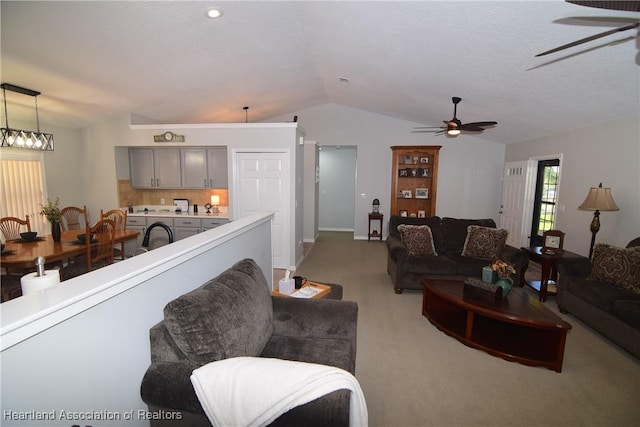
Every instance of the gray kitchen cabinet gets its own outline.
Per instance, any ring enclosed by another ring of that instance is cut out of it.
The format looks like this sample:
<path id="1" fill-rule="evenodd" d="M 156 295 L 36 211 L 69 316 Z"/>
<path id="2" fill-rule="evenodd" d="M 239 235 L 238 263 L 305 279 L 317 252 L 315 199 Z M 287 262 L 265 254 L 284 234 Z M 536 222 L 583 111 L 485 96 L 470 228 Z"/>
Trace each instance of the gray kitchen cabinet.
<path id="1" fill-rule="evenodd" d="M 204 231 L 209 230 L 228 223 L 229 221 L 228 219 L 224 218 L 205 218 L 201 219 L 201 226 L 203 230 Z"/>
<path id="2" fill-rule="evenodd" d="M 127 230 L 138 231 L 139 233 L 135 241 L 131 240 L 125 243 L 125 253 L 126 257 L 130 257 L 134 255 L 136 250 L 142 246 L 144 236 L 146 227 L 146 219 L 142 217 L 131 217 L 127 216 L 126 228 Z"/>
<path id="3" fill-rule="evenodd" d="M 228 188 L 227 160 L 227 151 L 225 147 L 205 148 L 199 148 L 181 149 L 182 175 L 182 184 L 183 188 Z"/>
<path id="4" fill-rule="evenodd" d="M 182 184 L 184 188 L 208 188 L 207 171 L 207 164 L 206 149 L 194 148 L 192 149 L 181 149 L 182 175 Z"/>
<path id="5" fill-rule="evenodd" d="M 174 237 L 176 241 L 195 235 L 202 231 L 200 219 L 194 218 L 173 218 L 174 226 Z"/>
<path id="6" fill-rule="evenodd" d="M 181 188 L 182 184 L 181 179 L 181 165 L 180 150 L 171 148 L 131 148 L 129 150 L 131 187 L 136 188 Z"/>
<path id="7" fill-rule="evenodd" d="M 207 148 L 207 166 L 209 183 L 208 188 L 228 188 L 228 178 L 227 155 L 227 148 Z"/>
<path id="8" fill-rule="evenodd" d="M 153 188 L 155 183 L 154 162 L 153 149 L 129 149 L 130 175 L 131 186 L 137 188 Z"/>

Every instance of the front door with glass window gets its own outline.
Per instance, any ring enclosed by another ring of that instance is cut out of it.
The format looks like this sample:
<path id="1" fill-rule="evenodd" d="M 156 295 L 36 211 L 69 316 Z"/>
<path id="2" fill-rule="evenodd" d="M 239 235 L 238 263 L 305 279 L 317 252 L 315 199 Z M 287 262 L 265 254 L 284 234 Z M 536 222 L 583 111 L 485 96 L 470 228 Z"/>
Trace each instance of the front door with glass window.
<path id="1" fill-rule="evenodd" d="M 558 180 L 560 165 L 559 159 L 551 159 L 538 161 L 536 185 L 530 245 L 533 246 L 542 246 L 542 236 L 545 231 L 553 229 L 557 212 L 556 207 L 558 188 Z"/>

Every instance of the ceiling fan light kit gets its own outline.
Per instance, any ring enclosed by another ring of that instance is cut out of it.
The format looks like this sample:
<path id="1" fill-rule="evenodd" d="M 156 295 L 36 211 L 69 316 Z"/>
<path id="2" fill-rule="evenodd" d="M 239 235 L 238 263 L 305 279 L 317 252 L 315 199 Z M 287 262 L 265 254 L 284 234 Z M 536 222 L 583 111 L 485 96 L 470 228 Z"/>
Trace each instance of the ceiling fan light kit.
<path id="1" fill-rule="evenodd" d="M 496 121 L 473 122 L 464 124 L 457 118 L 457 106 L 463 99 L 459 97 L 452 97 L 452 101 L 454 105 L 454 117 L 450 120 L 444 120 L 443 123 L 447 126 L 438 126 L 416 127 L 413 131 L 414 133 L 429 132 L 434 133 L 434 136 L 445 134 L 449 137 L 456 137 L 463 132 L 473 132 L 478 133 L 483 132 L 485 127 L 490 127 L 497 125 Z"/>

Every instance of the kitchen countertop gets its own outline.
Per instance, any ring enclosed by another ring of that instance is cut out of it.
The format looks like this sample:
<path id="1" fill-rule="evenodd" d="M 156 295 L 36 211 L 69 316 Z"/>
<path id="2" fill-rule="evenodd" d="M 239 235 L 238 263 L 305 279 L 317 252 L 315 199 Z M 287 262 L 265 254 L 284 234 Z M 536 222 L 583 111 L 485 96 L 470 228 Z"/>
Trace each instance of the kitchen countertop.
<path id="1" fill-rule="evenodd" d="M 216 214 L 213 213 L 209 214 L 206 213 L 206 209 L 202 208 L 201 207 L 199 213 L 193 213 L 193 211 L 177 213 L 173 210 L 171 210 L 164 206 L 160 208 L 148 206 L 148 212 L 144 212 L 144 207 L 134 207 L 134 213 L 129 213 L 126 207 L 122 209 L 128 212 L 126 216 L 133 217 L 144 217 L 148 216 L 159 217 L 181 217 L 204 218 L 204 219 L 209 218 L 229 219 L 227 207 L 220 207 L 220 212 Z"/>

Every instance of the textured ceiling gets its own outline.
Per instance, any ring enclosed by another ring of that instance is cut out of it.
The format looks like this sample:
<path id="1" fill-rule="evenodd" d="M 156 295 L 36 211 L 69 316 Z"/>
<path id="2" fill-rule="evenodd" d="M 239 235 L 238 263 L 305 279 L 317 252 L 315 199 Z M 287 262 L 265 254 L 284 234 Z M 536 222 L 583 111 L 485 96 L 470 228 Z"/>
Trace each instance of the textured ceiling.
<path id="1" fill-rule="evenodd" d="M 249 121 L 263 121 L 324 103 L 341 104 L 409 121 L 419 125 L 438 125 L 453 115 L 452 95 L 463 97 L 456 116 L 464 122 L 496 120 L 499 126 L 484 132 L 481 137 L 506 144 L 640 114 L 640 43 L 637 28 L 537 59 L 533 56 L 542 51 L 631 22 L 629 18 L 640 20 L 640 13 L 597 9 L 556 1 L 415 1 L 365 2 L 355 1 L 245 2 L 137 1 L 113 2 L 15 2 L 1 1 L 1 81 L 43 92 L 38 98 L 41 123 L 67 127 L 81 127 L 127 113 L 152 123 L 245 122 L 244 106 L 250 106 Z M 33 98 L 8 92 L 9 119 L 33 116 Z M 208 20 L 204 12 L 213 5 L 224 10 L 222 19 Z M 573 17 L 617 17 L 611 22 L 577 20 Z"/>

